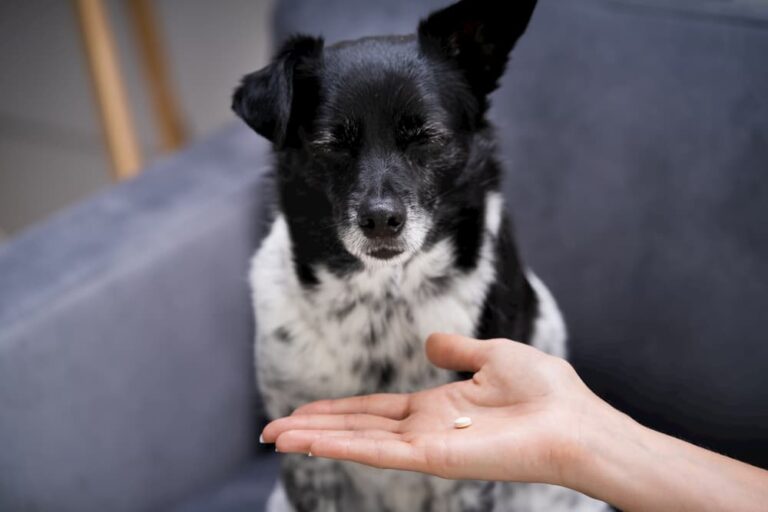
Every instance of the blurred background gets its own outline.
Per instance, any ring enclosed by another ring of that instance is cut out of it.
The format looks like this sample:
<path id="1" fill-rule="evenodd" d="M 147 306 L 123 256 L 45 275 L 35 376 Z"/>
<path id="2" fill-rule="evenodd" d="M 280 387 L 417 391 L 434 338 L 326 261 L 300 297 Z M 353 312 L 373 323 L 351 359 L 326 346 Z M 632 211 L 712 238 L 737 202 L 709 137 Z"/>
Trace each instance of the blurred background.
<path id="1" fill-rule="evenodd" d="M 58 0 L 0 1 L 0 69 L 4 70 L 0 75 L 0 242 L 32 223 L 115 182 L 115 176 L 100 115 L 78 2 Z M 146 70 L 147 56 L 142 53 L 142 44 L 149 37 L 144 28 L 148 21 L 154 29 L 153 53 L 161 60 L 179 133 L 178 146 L 189 144 L 231 120 L 229 96 L 240 75 L 264 65 L 271 43 L 273 0 L 228 0 L 219 3 L 206 0 L 159 0 L 155 1 L 105 0 L 105 22 L 114 42 L 115 56 L 143 166 L 170 151 L 164 145 L 152 98 L 152 79 Z M 144 4 L 150 8 L 148 13 L 136 15 Z"/>

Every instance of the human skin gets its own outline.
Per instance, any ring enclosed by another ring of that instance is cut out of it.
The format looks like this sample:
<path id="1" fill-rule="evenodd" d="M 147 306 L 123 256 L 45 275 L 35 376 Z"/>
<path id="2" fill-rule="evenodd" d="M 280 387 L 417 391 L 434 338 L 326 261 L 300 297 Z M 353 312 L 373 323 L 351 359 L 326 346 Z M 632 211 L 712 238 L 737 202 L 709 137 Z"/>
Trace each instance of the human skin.
<path id="1" fill-rule="evenodd" d="M 381 394 L 320 401 L 301 406 L 290 416 L 272 421 L 263 431 L 261 441 L 276 444 L 276 450 L 357 462 L 375 467 L 417 471 L 452 479 L 464 479 L 548 483 L 568 487 L 627 510 L 766 510 L 768 503 L 768 472 L 648 429 L 602 401 L 585 385 L 569 363 L 524 344 L 502 339 L 482 341 L 451 334 L 433 334 L 426 342 L 427 357 L 439 368 L 475 372 L 472 379 L 410 394 Z M 455 429 L 452 422 L 459 416 L 470 416 L 473 424 L 467 429 Z"/>

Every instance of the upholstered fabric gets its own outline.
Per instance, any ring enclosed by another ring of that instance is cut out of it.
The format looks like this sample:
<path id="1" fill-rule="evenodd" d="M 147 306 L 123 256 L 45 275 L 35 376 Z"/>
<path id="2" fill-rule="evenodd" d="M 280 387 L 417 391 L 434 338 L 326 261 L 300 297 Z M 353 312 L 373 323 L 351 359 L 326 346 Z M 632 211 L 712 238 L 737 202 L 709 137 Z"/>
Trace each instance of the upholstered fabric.
<path id="1" fill-rule="evenodd" d="M 258 454 L 249 464 L 232 476 L 224 483 L 207 487 L 179 505 L 171 508 L 172 512 L 259 512 L 263 510 L 277 479 L 279 471 L 279 455 L 266 451 Z"/>
<path id="2" fill-rule="evenodd" d="M 252 370 L 252 318 L 245 275 L 248 259 L 255 246 L 259 219 L 258 185 L 267 161 L 264 143 L 238 123 L 209 140 L 146 171 L 140 178 L 107 192 L 18 237 L 0 250 L 0 510 L 113 511 L 151 510 L 177 501 L 238 471 L 250 456 L 256 439 L 254 420 L 256 409 Z"/>
<path id="3" fill-rule="evenodd" d="M 736 1 L 716 12 L 693 9 L 713 2 L 686 2 L 671 10 L 656 2 L 626 1 L 543 2 L 511 65 L 493 110 L 510 173 L 506 189 L 525 259 L 543 276 L 562 306 L 573 337 L 573 359 L 588 383 L 615 405 L 648 425 L 768 468 L 768 333 L 765 313 L 768 309 L 768 88 L 768 9 L 740 12 Z"/>

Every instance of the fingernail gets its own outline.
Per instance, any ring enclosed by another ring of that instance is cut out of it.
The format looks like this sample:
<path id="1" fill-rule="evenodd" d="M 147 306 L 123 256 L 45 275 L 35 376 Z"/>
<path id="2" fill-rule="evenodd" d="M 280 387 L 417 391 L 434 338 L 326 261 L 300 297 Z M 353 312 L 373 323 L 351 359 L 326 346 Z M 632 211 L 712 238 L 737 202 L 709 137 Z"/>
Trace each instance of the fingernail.
<path id="1" fill-rule="evenodd" d="M 313 456 L 311 452 L 308 452 L 308 457 L 312 457 Z"/>
<path id="2" fill-rule="evenodd" d="M 264 437 L 263 439 L 263 435 L 262 433 L 259 437 L 259 443 L 261 444 L 265 444 Z"/>
<path id="3" fill-rule="evenodd" d="M 275 452 L 279 452 L 278 448 L 276 446 L 275 448 Z"/>

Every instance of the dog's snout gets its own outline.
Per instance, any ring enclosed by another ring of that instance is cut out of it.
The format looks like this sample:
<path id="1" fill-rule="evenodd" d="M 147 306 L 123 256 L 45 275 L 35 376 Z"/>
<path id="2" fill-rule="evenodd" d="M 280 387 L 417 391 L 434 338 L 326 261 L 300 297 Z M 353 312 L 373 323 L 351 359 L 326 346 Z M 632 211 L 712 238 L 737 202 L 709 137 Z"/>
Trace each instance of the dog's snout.
<path id="1" fill-rule="evenodd" d="M 377 197 L 366 200 L 362 203 L 358 212 L 358 224 L 365 235 L 370 238 L 390 238 L 398 235 L 404 226 L 406 219 L 406 209 L 403 202 L 393 197 Z"/>

